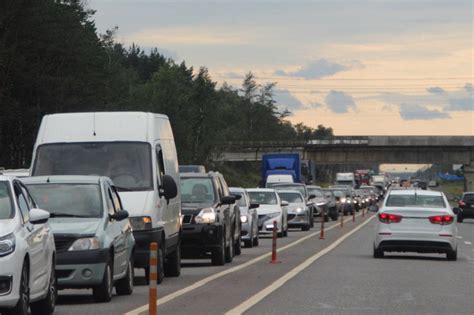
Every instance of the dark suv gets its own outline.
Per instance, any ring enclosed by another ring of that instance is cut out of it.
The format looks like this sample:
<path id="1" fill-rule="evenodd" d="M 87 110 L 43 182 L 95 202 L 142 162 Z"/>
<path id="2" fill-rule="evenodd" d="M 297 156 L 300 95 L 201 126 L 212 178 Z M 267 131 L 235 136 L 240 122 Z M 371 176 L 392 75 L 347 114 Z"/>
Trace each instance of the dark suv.
<path id="1" fill-rule="evenodd" d="M 474 192 L 465 192 L 462 197 L 462 198 L 459 202 L 459 206 L 460 210 L 457 215 L 457 221 L 459 222 L 463 222 L 463 219 L 468 218 L 474 218 Z"/>
<path id="2" fill-rule="evenodd" d="M 213 265 L 222 265 L 233 260 L 234 255 L 240 255 L 241 251 L 241 232 L 240 211 L 236 201 L 236 197 L 230 194 L 228 186 L 221 174 L 217 172 L 209 172 L 207 173 L 184 173 L 180 174 L 181 182 L 181 197 L 182 207 L 183 229 L 181 248 L 183 258 L 208 258 L 210 257 Z"/>

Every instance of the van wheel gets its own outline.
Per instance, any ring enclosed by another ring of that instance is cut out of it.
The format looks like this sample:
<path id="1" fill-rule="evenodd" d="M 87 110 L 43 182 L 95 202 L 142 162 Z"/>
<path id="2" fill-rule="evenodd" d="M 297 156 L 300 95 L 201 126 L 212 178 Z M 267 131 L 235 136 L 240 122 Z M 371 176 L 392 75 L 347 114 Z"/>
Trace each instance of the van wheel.
<path id="1" fill-rule="evenodd" d="M 164 269 L 164 275 L 167 277 L 176 277 L 180 276 L 181 268 L 181 248 L 180 241 L 179 241 L 176 248 L 175 252 L 168 257 Z"/>
<path id="2" fill-rule="evenodd" d="M 229 246 L 226 247 L 225 254 L 225 262 L 228 263 L 232 262 L 233 261 L 234 253 L 234 236 L 232 231 L 231 239 L 229 243 Z"/>
<path id="3" fill-rule="evenodd" d="M 447 259 L 447 260 L 452 261 L 456 261 L 457 259 L 457 249 L 455 250 L 453 250 L 446 253 Z"/>
<path id="4" fill-rule="evenodd" d="M 157 284 L 161 284 L 163 281 L 165 276 L 164 273 L 164 256 L 162 246 L 160 243 L 158 246 L 157 259 L 158 259 L 157 270 Z"/>
<path id="5" fill-rule="evenodd" d="M 225 264 L 225 235 L 223 234 L 220 240 L 220 246 L 212 251 L 211 256 L 211 261 L 212 265 L 219 266 L 221 266 Z"/>
<path id="6" fill-rule="evenodd" d="M 11 315 L 28 315 L 29 303 L 30 299 L 29 298 L 29 270 L 27 265 L 25 261 L 22 270 L 20 283 L 19 294 L 20 298 L 15 307 L 12 309 L 5 310 L 2 314 Z"/>
<path id="7" fill-rule="evenodd" d="M 48 315 L 53 313 L 54 311 L 57 298 L 57 280 L 55 274 L 55 263 L 53 257 L 53 261 L 51 266 L 51 270 L 48 289 L 48 292 L 45 298 L 36 302 L 35 302 L 30 305 L 32 315 L 38 314 L 39 315 L 46 314 Z"/>
<path id="8" fill-rule="evenodd" d="M 117 282 L 115 286 L 116 292 L 119 295 L 131 295 L 133 292 L 134 284 L 133 286 L 134 278 L 134 268 L 133 259 L 131 256 L 128 264 L 127 269 L 126 276 L 118 281 Z"/>
<path id="9" fill-rule="evenodd" d="M 95 301 L 98 302 L 108 302 L 112 299 L 113 291 L 113 282 L 112 265 L 109 260 L 106 264 L 103 277 L 102 283 L 98 286 L 93 288 L 93 296 Z"/>

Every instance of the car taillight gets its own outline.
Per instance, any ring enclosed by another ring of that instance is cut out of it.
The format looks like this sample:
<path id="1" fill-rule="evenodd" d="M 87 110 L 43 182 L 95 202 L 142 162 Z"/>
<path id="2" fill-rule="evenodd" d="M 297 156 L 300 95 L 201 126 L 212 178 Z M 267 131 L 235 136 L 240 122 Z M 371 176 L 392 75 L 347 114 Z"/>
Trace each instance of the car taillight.
<path id="1" fill-rule="evenodd" d="M 429 217 L 430 222 L 434 224 L 438 224 L 443 225 L 451 224 L 454 220 L 454 217 L 450 215 L 439 215 L 435 216 Z"/>
<path id="2" fill-rule="evenodd" d="M 380 222 L 388 224 L 391 223 L 398 223 L 402 220 L 402 216 L 393 214 L 385 213 L 380 213 L 378 216 Z"/>

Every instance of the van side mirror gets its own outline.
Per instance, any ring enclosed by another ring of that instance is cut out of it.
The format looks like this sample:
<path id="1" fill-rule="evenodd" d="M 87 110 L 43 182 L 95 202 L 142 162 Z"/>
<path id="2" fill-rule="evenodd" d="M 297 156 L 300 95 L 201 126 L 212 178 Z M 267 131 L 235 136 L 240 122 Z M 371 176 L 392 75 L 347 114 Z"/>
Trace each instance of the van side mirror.
<path id="1" fill-rule="evenodd" d="M 235 203 L 236 199 L 236 197 L 232 195 L 228 195 L 230 196 L 224 196 L 221 200 L 221 204 L 224 205 L 230 205 Z"/>
<path id="2" fill-rule="evenodd" d="M 32 208 L 29 213 L 30 219 L 29 217 L 29 222 L 32 224 L 43 224 L 47 222 L 50 217 L 50 213 L 44 210 L 35 208 Z"/>
<path id="3" fill-rule="evenodd" d="M 166 200 L 169 200 L 175 198 L 178 194 L 178 188 L 175 180 L 169 175 L 164 175 L 162 184 L 160 188 L 160 192 L 159 193 L 160 197 L 164 196 Z"/>
<path id="4" fill-rule="evenodd" d="M 259 208 L 259 206 L 261 205 L 257 204 L 252 203 L 251 205 L 250 203 L 249 209 L 255 209 Z"/>
<path id="5" fill-rule="evenodd" d="M 124 210 L 119 210 L 121 211 L 118 211 L 112 215 L 109 215 L 109 219 L 117 221 L 121 221 L 126 219 L 130 216 L 129 215 L 128 211 Z"/>

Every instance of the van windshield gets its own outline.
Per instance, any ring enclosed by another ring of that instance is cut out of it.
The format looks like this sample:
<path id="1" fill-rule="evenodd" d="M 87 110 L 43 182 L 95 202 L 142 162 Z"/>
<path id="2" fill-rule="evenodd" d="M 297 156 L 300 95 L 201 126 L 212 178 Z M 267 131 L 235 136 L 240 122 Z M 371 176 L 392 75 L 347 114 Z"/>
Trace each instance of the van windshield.
<path id="1" fill-rule="evenodd" d="M 47 144 L 39 146 L 32 172 L 33 176 L 54 175 L 93 175 L 106 176 L 112 179 L 116 186 L 125 190 L 139 191 L 152 190 L 153 186 L 152 179 L 151 148 L 148 143 L 128 142 L 92 142 L 90 143 L 67 143 Z"/>

